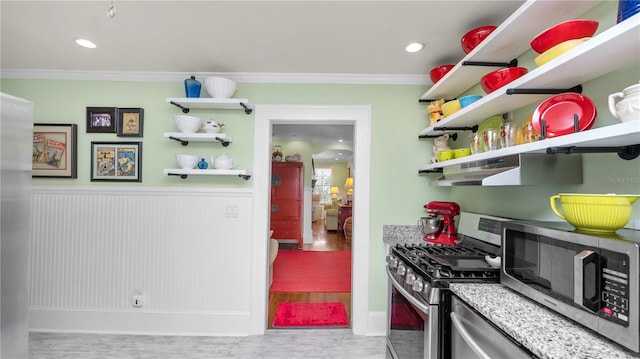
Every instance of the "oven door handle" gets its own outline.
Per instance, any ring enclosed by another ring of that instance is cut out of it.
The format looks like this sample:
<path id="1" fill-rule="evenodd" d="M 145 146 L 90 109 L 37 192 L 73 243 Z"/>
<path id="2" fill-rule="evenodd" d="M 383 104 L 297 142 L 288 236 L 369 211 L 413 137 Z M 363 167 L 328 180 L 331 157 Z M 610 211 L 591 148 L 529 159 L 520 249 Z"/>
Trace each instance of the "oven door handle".
<path id="1" fill-rule="evenodd" d="M 482 359 L 491 359 L 491 356 L 488 355 L 472 337 L 460 320 L 456 313 L 450 312 L 450 317 L 453 324 L 466 344 Z"/>
<path id="2" fill-rule="evenodd" d="M 406 299 L 412 304 L 419 310 L 424 313 L 428 315 L 430 312 L 430 308 L 427 306 L 421 303 L 417 300 L 400 285 L 393 277 L 389 268 L 387 266 L 386 270 L 389 278 L 392 284 L 402 295 Z"/>

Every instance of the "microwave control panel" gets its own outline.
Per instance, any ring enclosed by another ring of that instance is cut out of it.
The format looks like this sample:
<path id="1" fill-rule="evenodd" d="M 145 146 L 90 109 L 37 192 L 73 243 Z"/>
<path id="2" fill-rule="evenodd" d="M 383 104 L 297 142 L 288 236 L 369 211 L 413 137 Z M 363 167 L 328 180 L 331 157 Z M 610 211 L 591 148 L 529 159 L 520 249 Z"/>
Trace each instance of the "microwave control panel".
<path id="1" fill-rule="evenodd" d="M 602 262 L 601 285 L 601 297 L 602 303 L 601 308 L 601 317 L 625 326 L 629 326 L 629 257 L 625 254 L 601 250 Z"/>

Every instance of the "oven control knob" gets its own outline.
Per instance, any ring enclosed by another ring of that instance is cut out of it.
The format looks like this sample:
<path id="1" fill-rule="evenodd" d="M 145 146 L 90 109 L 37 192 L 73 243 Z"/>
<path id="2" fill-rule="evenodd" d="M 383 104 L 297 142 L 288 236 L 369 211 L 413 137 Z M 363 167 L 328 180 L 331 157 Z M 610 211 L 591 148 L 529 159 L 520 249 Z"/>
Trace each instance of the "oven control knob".
<path id="1" fill-rule="evenodd" d="M 416 275 L 413 273 L 412 273 L 411 269 L 408 269 L 405 278 L 406 284 L 410 285 L 414 285 L 413 284 L 416 279 Z"/>
<path id="2" fill-rule="evenodd" d="M 420 278 L 416 278 L 413 283 L 412 285 L 412 289 L 417 292 L 422 292 L 422 291 L 424 288 L 424 284 L 422 279 Z"/>
<path id="3" fill-rule="evenodd" d="M 399 264 L 397 267 L 396 273 L 401 276 L 404 276 L 406 272 L 406 266 L 403 264 Z"/>
<path id="4" fill-rule="evenodd" d="M 398 265 L 398 260 L 395 256 L 391 255 L 387 255 L 386 260 L 386 261 L 390 268 L 396 268 Z"/>

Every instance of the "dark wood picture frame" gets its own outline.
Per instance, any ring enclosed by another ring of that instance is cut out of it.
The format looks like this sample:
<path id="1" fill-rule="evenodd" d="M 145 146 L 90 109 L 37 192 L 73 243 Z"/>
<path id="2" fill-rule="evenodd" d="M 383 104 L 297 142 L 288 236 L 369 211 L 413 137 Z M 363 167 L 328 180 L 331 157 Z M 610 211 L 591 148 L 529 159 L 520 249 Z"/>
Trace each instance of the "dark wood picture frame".
<path id="1" fill-rule="evenodd" d="M 32 171 L 32 177 L 59 178 L 77 178 L 77 124 L 64 124 L 54 123 L 50 124 L 42 123 L 35 123 L 33 129 Z"/>
<path id="2" fill-rule="evenodd" d="M 119 108 L 118 111 L 117 134 L 118 137 L 143 137 L 143 131 L 144 109 L 140 108 Z"/>
<path id="3" fill-rule="evenodd" d="M 142 142 L 107 142 L 95 141 L 91 143 L 91 181 L 111 181 L 138 182 L 142 182 Z"/>
<path id="4" fill-rule="evenodd" d="M 116 131 L 118 115 L 117 117 L 118 108 L 114 107 L 86 107 L 86 133 L 115 133 Z"/>

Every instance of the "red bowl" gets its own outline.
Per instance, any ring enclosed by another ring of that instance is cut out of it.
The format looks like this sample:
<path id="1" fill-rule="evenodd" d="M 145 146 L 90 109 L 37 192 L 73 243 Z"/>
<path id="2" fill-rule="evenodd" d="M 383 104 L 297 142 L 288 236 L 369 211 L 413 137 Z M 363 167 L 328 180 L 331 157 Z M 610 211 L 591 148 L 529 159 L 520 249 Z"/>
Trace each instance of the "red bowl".
<path id="1" fill-rule="evenodd" d="M 482 77 L 480 83 L 484 91 L 488 94 L 496 90 L 524 75 L 529 71 L 523 67 L 510 67 L 494 71 L 487 74 Z"/>
<path id="2" fill-rule="evenodd" d="M 466 33 L 461 39 L 461 44 L 463 51 L 467 54 L 473 50 L 479 44 L 490 34 L 498 27 L 491 25 L 476 28 Z"/>
<path id="3" fill-rule="evenodd" d="M 444 65 L 433 68 L 430 72 L 430 77 L 434 84 L 437 82 L 449 72 L 455 65 L 447 64 L 449 65 Z"/>
<path id="4" fill-rule="evenodd" d="M 595 33 L 598 27 L 599 23 L 596 21 L 585 19 L 577 19 L 562 22 L 539 33 L 530 43 L 532 49 L 540 54 L 561 43 L 570 40 L 579 39 L 587 37 L 592 37 Z"/>

